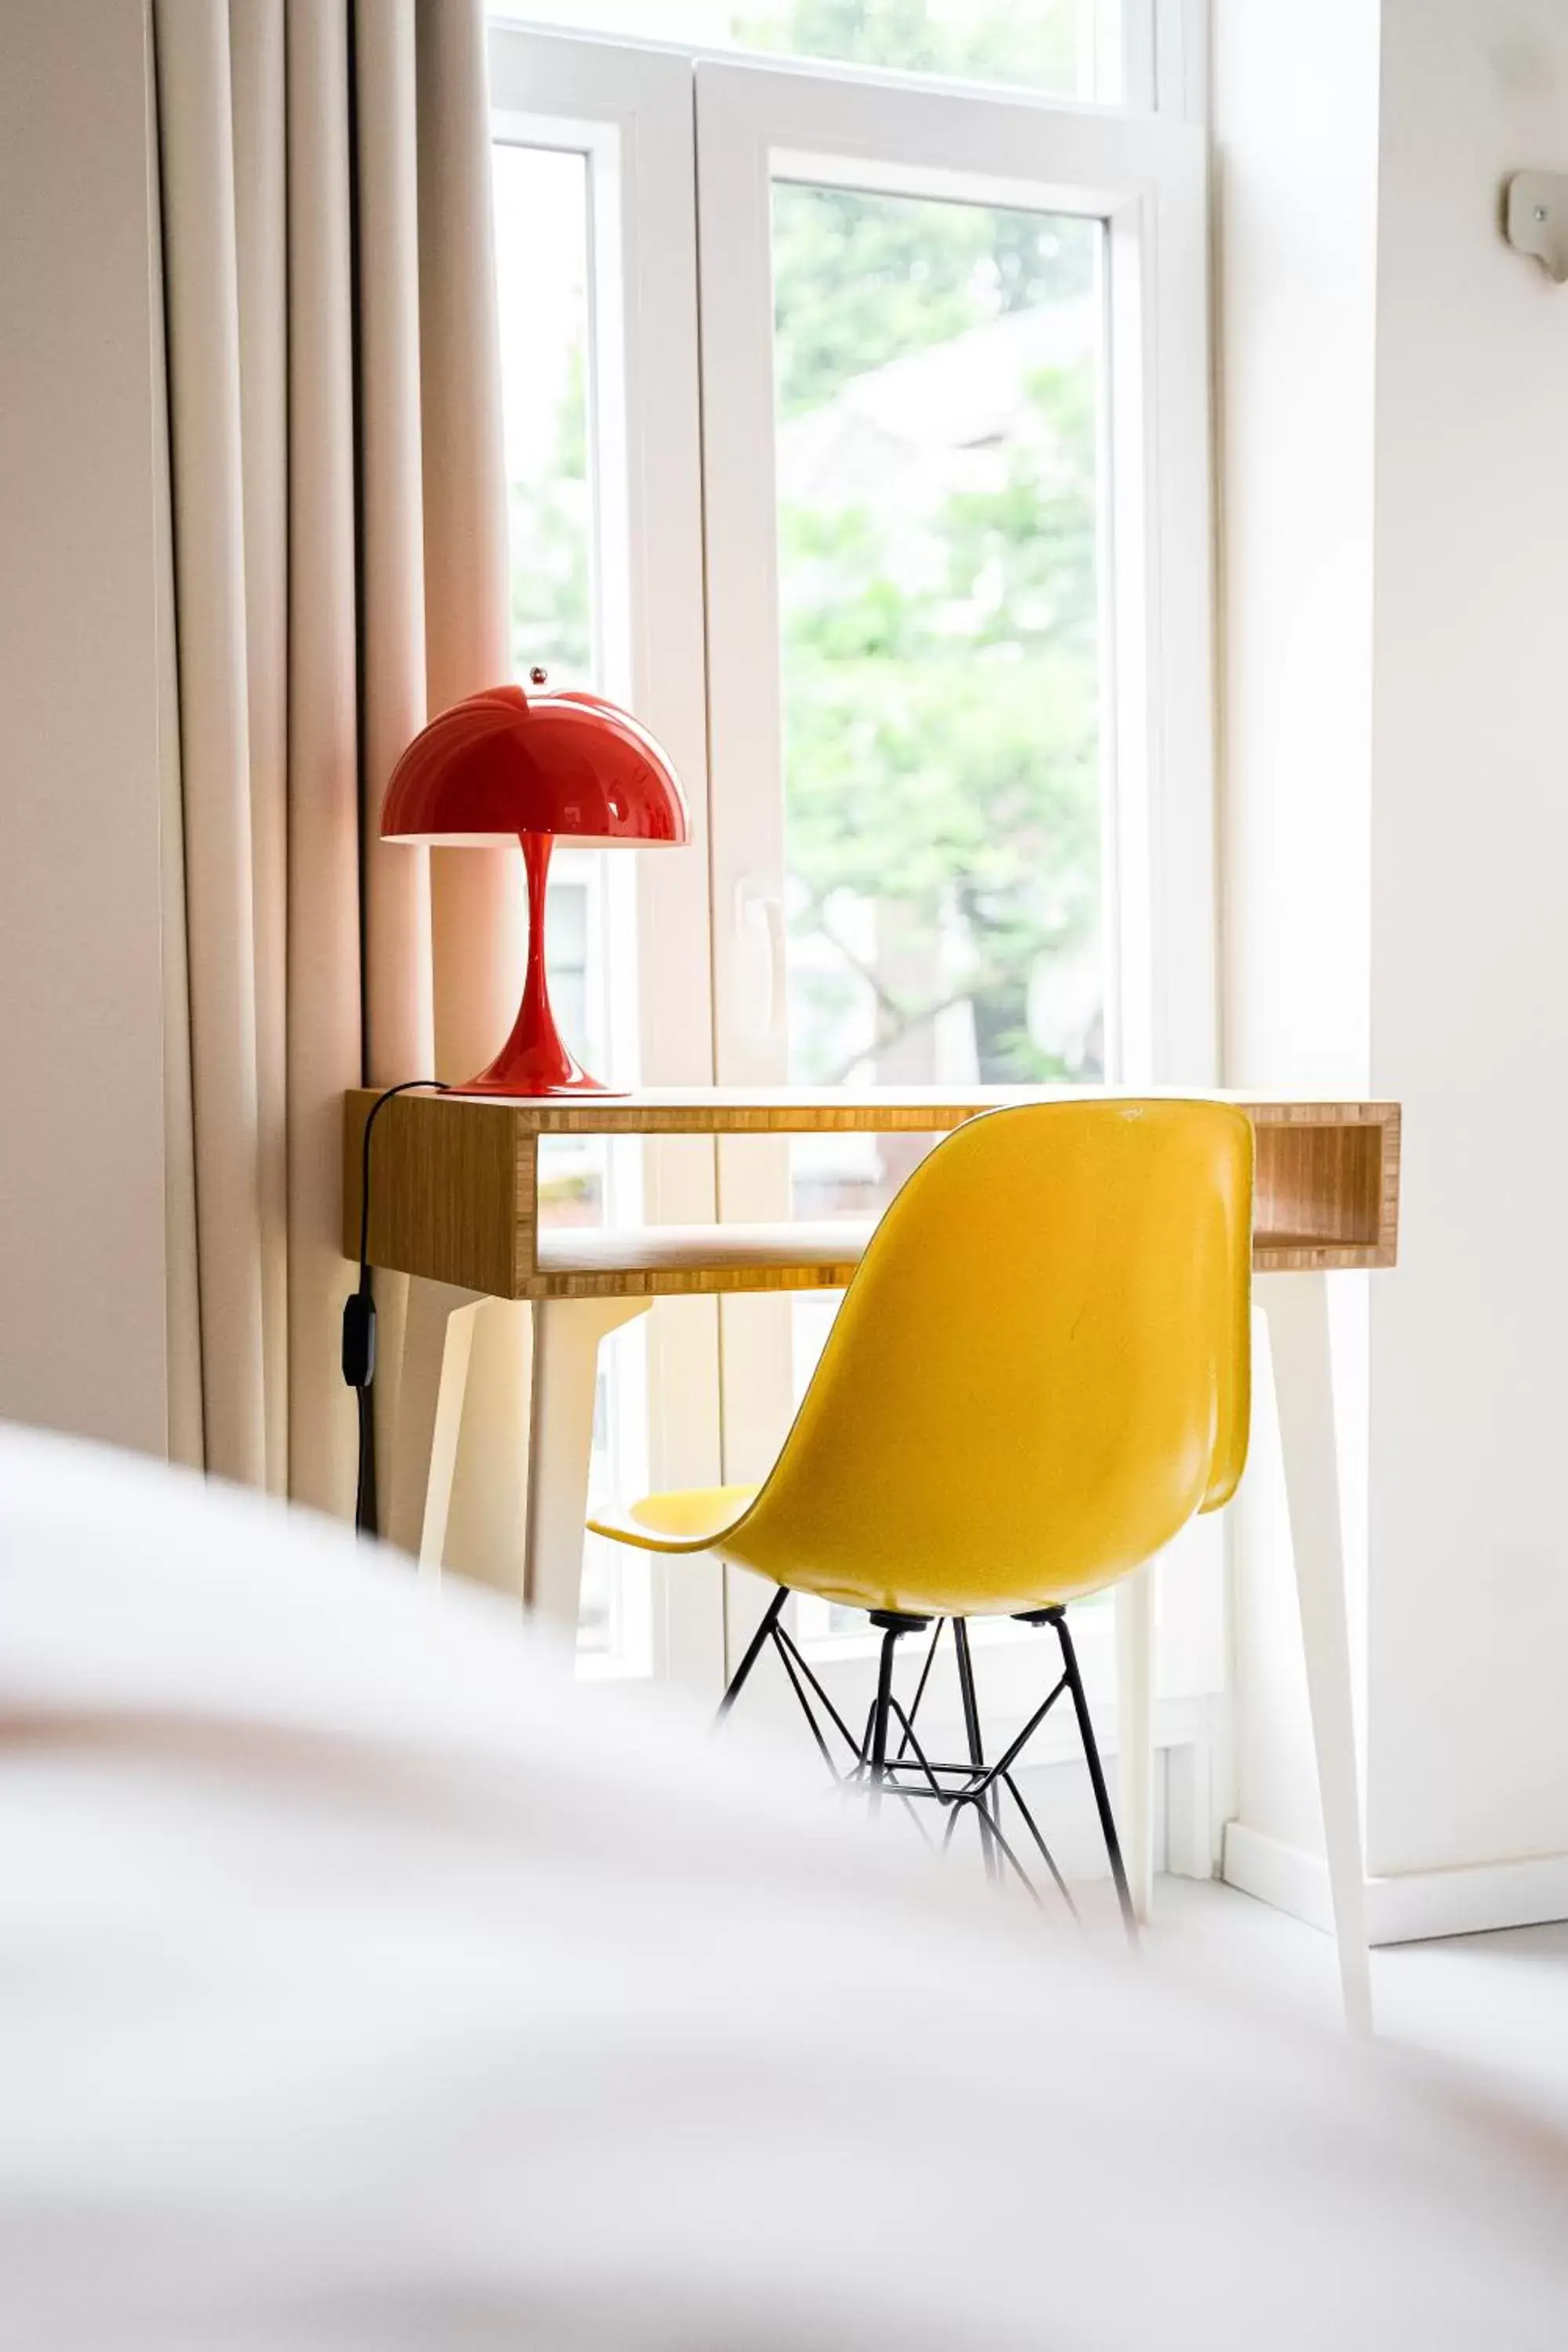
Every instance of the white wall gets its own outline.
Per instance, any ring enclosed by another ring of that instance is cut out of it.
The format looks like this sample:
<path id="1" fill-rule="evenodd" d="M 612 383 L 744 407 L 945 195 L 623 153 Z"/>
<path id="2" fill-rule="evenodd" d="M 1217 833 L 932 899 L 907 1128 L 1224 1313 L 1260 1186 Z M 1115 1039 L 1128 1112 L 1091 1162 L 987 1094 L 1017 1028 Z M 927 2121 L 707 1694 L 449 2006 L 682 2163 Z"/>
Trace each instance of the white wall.
<path id="1" fill-rule="evenodd" d="M 1521 166 L 1568 168 L 1568 0 L 1390 0 L 1384 5 L 1377 382 L 1371 1043 L 1374 1087 L 1404 1097 L 1407 1119 L 1403 1258 L 1397 1277 L 1373 1286 L 1368 1828 L 1371 1867 L 1390 1874 L 1568 1849 L 1568 1532 L 1564 1505 L 1568 1427 L 1568 1266 L 1560 1249 L 1568 1147 L 1568 293 L 1505 246 L 1497 227 L 1503 179 Z"/>
<path id="2" fill-rule="evenodd" d="M 1378 21 L 1375 0 L 1321 0 L 1306 13 L 1250 0 L 1217 0 L 1213 16 L 1218 467 L 1221 514 L 1222 971 L 1226 1083 L 1359 1097 L 1368 1089 L 1370 833 Z M 1259 1357 L 1253 1462 L 1232 1517 L 1236 1810 L 1251 1829 L 1300 1848 L 1321 1843 L 1301 1653 L 1268 1364 Z M 1348 1524 L 1356 1573 L 1364 1549 L 1365 1419 L 1353 1407 L 1364 1389 L 1364 1286 L 1350 1277 L 1335 1286 Z"/>
<path id="3" fill-rule="evenodd" d="M 1364 1085 L 1369 1056 L 1368 905 L 1378 49 L 1376 0 L 1318 0 L 1304 12 L 1250 0 L 1217 0 L 1214 19 L 1222 613 L 1224 659 L 1224 1035 L 1228 1082 L 1327 1090 Z"/>
<path id="4" fill-rule="evenodd" d="M 1556 1257 L 1568 1117 L 1559 1070 L 1568 1066 L 1568 719 L 1561 688 L 1568 569 L 1568 295 L 1505 246 L 1498 226 L 1504 179 L 1525 165 L 1568 168 L 1568 0 L 1321 0 L 1312 10 L 1221 0 L 1215 12 L 1224 419 L 1228 1075 L 1237 1082 L 1365 1085 L 1406 1107 L 1401 1265 L 1370 1281 L 1363 1722 L 1368 1862 L 1389 1932 L 1426 1932 L 1561 1911 L 1568 1881 L 1568 1549 L 1561 1492 L 1568 1402 L 1568 1271 Z M 1240 1819 L 1293 1850 L 1317 1843 L 1299 1677 L 1286 1654 L 1293 1620 L 1265 1446 L 1242 1536 L 1237 1603 Z"/>
<path id="5" fill-rule="evenodd" d="M 161 1451 L 166 1437 L 163 1153 L 153 429 L 145 32 L 142 0 L 6 0 L 0 93 L 0 1413 Z"/>

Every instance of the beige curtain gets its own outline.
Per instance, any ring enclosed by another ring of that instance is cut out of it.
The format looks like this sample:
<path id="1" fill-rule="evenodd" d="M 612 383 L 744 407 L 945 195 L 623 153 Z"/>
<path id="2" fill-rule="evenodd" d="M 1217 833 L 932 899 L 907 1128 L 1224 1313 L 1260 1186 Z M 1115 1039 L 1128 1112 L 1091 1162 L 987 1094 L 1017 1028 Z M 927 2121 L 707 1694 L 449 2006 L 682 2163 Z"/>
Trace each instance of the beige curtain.
<path id="1" fill-rule="evenodd" d="M 354 1492 L 354 1413 L 338 1370 L 338 1315 L 352 1276 L 340 1247 L 340 1099 L 346 1086 L 472 1069 L 504 1032 L 518 987 L 520 898 L 505 856 L 419 853 L 380 844 L 375 822 L 389 767 L 430 710 L 510 674 L 482 0 L 153 0 L 168 383 L 170 518 L 177 751 L 165 784 L 174 1450 L 214 1473 L 344 1514 Z M 513 1555 L 521 1488 L 493 1481 L 467 1519 L 479 1572 Z M 514 1316 L 494 1336 L 487 1409 L 521 1437 L 521 1366 Z M 386 1441 L 401 1321 L 397 1286 L 383 1277 L 378 1433 Z"/>

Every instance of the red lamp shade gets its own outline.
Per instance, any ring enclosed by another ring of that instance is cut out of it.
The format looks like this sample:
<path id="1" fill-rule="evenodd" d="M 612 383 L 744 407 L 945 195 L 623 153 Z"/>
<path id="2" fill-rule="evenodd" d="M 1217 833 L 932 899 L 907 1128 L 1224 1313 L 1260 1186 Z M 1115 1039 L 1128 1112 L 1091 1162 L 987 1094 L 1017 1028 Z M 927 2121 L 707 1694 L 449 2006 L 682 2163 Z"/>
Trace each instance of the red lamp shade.
<path id="1" fill-rule="evenodd" d="M 600 697 L 576 690 L 525 695 L 520 687 L 507 686 L 477 693 L 437 716 L 406 748 L 389 782 L 381 815 L 383 839 L 445 845 L 488 845 L 520 840 L 526 867 L 529 909 L 527 967 L 522 1002 L 511 1033 L 496 1060 L 458 1091 L 528 1096 L 604 1089 L 580 1068 L 558 1034 L 549 1002 L 543 951 L 543 916 L 548 864 L 554 838 L 565 836 L 588 846 L 683 845 L 689 839 L 687 808 L 675 769 L 654 739 L 630 715 Z"/>

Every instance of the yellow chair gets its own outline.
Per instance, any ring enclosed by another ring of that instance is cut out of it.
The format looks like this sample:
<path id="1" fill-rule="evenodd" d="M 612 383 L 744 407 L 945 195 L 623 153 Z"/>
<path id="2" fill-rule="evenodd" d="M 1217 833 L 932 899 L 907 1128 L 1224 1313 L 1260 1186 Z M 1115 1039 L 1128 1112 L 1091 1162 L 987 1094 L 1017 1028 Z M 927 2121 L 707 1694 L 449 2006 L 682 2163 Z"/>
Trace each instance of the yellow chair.
<path id="1" fill-rule="evenodd" d="M 780 1618 L 792 1590 L 867 1611 L 882 1633 L 877 1696 L 863 1741 L 834 1718 L 854 1753 L 850 1776 L 878 1794 L 937 1797 L 951 1813 L 974 1806 L 988 1858 L 1002 1848 L 1002 1789 L 1017 1801 L 1058 1886 L 1062 1881 L 1011 1777 L 1021 1748 L 1064 1689 L 1072 1696 L 1124 1915 L 1131 1916 L 1124 1871 L 1064 1608 L 1138 1569 L 1193 1517 L 1228 1500 L 1242 1474 L 1248 1438 L 1252 1129 L 1242 1111 L 1211 1101 L 1096 1099 L 1011 1107 L 966 1122 L 922 1160 L 886 1213 L 846 1294 L 816 1370 L 773 1469 L 761 1486 L 654 1494 L 619 1518 L 591 1518 L 595 1532 L 663 1554 L 708 1551 L 780 1587 L 725 1696 L 724 1714 L 771 1641 L 811 1716 L 804 1684 L 826 1695 Z M 1005 1756 L 986 1766 L 982 1753 L 966 1620 L 1005 1612 L 1056 1628 L 1063 1677 Z M 952 1620 L 970 1756 L 963 1766 L 932 1766 L 891 1685 L 897 1640 Z"/>

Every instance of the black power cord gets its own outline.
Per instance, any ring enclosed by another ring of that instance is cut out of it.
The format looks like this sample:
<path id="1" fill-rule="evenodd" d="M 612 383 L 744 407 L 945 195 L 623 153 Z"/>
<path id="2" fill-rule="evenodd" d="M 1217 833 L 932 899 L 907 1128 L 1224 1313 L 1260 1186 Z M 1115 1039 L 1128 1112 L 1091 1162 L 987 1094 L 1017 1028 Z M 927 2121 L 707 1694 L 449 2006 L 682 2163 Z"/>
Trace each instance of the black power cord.
<path id="1" fill-rule="evenodd" d="M 342 1367 L 344 1382 L 355 1391 L 358 1420 L 358 1454 L 354 1524 L 360 1533 L 376 1535 L 374 1425 L 371 1393 L 376 1368 L 376 1316 L 368 1256 L 371 1197 L 372 1140 L 375 1121 L 385 1104 L 398 1095 L 416 1089 L 447 1091 L 444 1083 L 432 1080 L 405 1081 L 381 1093 L 367 1116 L 362 1140 L 362 1187 L 357 1288 L 344 1301 L 342 1337 Z"/>

